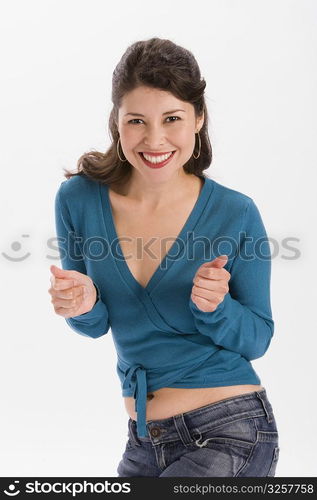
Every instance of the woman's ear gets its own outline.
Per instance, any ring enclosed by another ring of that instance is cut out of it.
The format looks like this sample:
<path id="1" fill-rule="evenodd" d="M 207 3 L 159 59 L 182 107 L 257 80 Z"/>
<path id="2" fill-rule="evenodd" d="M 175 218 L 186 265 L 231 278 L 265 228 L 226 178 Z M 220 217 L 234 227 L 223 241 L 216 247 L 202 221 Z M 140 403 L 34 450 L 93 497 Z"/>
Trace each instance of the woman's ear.
<path id="1" fill-rule="evenodd" d="M 196 123 L 196 133 L 200 131 L 203 125 L 204 121 L 204 112 L 202 115 L 197 118 Z"/>

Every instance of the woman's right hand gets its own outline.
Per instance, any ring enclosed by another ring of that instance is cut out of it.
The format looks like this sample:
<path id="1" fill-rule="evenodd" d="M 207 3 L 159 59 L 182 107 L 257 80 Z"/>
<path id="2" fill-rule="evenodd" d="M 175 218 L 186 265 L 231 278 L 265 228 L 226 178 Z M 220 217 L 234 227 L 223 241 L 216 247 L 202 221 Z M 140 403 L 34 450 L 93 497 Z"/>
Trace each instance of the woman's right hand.
<path id="1" fill-rule="evenodd" d="M 95 286 L 91 278 L 85 274 L 72 270 L 65 270 L 54 265 L 49 267 L 52 274 L 50 278 L 51 286 L 48 290 L 52 298 L 51 301 L 53 304 L 55 312 L 65 318 L 68 318 L 80 315 L 90 311 L 95 304 L 97 295 Z"/>

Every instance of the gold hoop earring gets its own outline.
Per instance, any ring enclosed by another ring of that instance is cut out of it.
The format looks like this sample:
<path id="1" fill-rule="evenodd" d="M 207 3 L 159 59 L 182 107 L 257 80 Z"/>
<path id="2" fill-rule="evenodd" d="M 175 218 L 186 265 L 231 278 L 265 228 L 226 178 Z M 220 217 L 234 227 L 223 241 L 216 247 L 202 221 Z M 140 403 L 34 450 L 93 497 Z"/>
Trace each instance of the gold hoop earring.
<path id="1" fill-rule="evenodd" d="M 199 133 L 199 131 L 196 133 L 198 134 L 199 144 L 199 152 L 197 156 L 194 155 L 194 151 L 193 154 L 194 159 L 198 159 L 200 155 L 201 151 L 201 141 Z"/>
<path id="2" fill-rule="evenodd" d="M 123 159 L 120 157 L 119 148 L 120 136 L 119 139 L 117 143 L 117 153 L 119 158 L 121 162 L 124 162 L 128 160 L 124 159 Z"/>

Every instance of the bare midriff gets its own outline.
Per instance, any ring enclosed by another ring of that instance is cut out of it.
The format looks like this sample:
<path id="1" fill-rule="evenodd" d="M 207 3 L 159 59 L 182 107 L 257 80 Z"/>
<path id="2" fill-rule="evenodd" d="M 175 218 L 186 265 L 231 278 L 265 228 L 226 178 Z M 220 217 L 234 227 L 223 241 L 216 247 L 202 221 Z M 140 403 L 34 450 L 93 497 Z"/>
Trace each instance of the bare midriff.
<path id="1" fill-rule="evenodd" d="M 228 386 L 205 388 L 162 388 L 147 394 L 146 413 L 146 420 L 154 420 L 168 418 L 189 411 L 235 396 L 261 390 L 265 387 L 259 385 L 236 385 L 232 386 Z M 137 421 L 137 415 L 135 411 L 135 401 L 133 397 L 125 397 L 124 401 L 127 413 L 133 420 Z"/>

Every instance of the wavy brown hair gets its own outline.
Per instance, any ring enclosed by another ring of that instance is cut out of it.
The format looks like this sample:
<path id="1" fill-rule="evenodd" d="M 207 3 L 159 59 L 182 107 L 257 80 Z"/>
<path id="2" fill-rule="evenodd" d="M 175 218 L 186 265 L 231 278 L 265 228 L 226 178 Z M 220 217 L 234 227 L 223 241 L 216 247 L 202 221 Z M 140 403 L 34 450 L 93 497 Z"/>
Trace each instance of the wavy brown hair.
<path id="1" fill-rule="evenodd" d="M 120 161 L 117 152 L 117 143 L 119 139 L 118 124 L 118 112 L 124 95 L 138 87 L 145 86 L 167 91 L 171 93 L 177 98 L 193 105 L 196 118 L 201 117 L 204 112 L 204 122 L 200 131 L 201 147 L 200 156 L 196 159 L 192 156 L 183 166 L 184 170 L 199 177 L 205 177 L 202 171 L 210 166 L 212 159 L 212 150 L 208 133 L 208 114 L 204 96 L 206 82 L 201 76 L 197 61 L 191 52 L 167 39 L 155 38 L 135 42 L 127 48 L 113 72 L 112 83 L 112 100 L 113 106 L 109 119 L 109 129 L 112 143 L 105 153 L 94 150 L 85 153 L 78 159 L 76 172 L 71 172 L 64 168 L 64 175 L 67 179 L 75 175 L 84 175 L 103 184 L 124 184 L 130 178 L 133 167 L 128 161 L 124 162 Z M 197 140 L 194 150 L 197 157 Z M 122 158 L 122 149 L 120 154 Z"/>

